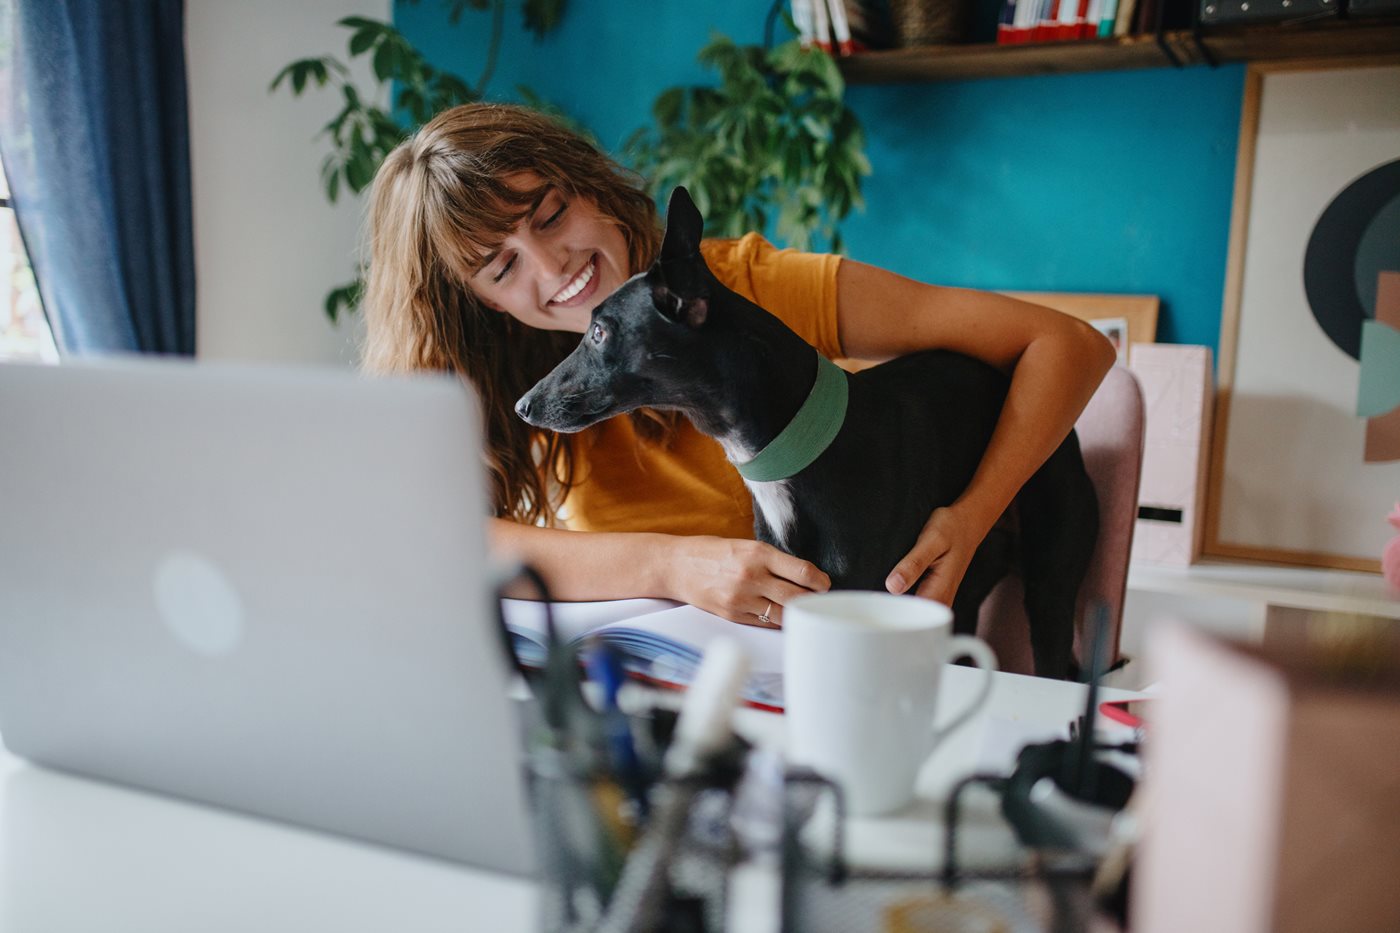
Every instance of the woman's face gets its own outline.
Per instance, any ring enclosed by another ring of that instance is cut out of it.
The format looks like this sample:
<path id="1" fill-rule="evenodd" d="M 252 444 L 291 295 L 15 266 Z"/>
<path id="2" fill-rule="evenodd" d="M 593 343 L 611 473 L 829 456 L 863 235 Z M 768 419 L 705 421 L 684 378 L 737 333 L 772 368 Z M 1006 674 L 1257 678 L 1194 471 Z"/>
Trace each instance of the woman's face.
<path id="1" fill-rule="evenodd" d="M 566 195 L 557 188 L 550 188 L 532 211 L 504 240 L 499 248 L 468 280 L 469 287 L 485 304 L 535 328 L 583 333 L 589 324 L 593 308 L 629 278 L 628 248 L 620 227 L 602 216 L 590 198 Z M 521 175 L 522 186 L 533 186 L 539 179 Z"/>

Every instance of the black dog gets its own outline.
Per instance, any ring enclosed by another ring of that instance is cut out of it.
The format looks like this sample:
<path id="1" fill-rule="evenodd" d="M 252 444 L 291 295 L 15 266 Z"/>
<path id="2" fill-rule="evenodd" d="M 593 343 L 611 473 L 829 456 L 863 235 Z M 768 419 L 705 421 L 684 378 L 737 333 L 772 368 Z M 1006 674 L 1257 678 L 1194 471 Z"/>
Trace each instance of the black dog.
<path id="1" fill-rule="evenodd" d="M 774 316 L 724 287 L 698 253 L 703 220 L 683 187 L 671 197 L 661 258 L 649 271 L 634 276 L 598 306 L 579 346 L 515 405 L 518 415 L 538 427 L 573 433 L 606 418 L 642 407 L 680 410 L 704 433 L 717 439 L 744 476 L 755 502 L 755 537 L 822 567 L 836 588 L 883 590 L 887 575 L 912 547 L 932 510 L 952 503 L 967 487 L 992 435 L 1008 388 L 1008 378 L 993 367 L 957 353 L 925 350 L 847 376 Z M 1036 674 L 1064 678 L 1076 670 L 1072 656 L 1076 597 L 1098 535 L 1097 500 L 1073 432 L 1024 486 L 1015 503 L 1016 523 L 1000 522 L 974 555 L 953 604 L 956 631 L 974 631 L 978 606 L 1015 560 L 1020 560 Z M 1015 541 L 1006 524 L 1019 525 Z"/>

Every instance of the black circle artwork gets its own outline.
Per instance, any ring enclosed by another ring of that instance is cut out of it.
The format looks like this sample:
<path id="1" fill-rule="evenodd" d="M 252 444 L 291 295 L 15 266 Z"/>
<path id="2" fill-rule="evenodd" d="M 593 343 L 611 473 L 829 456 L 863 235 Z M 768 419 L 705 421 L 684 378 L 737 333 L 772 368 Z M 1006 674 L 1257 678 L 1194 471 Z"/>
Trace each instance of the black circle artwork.
<path id="1" fill-rule="evenodd" d="M 1312 314 L 1328 338 L 1340 349 L 1353 358 L 1359 360 L 1362 322 L 1373 315 L 1376 277 L 1380 271 L 1400 269 L 1400 158 L 1368 171 L 1344 188 L 1321 213 L 1307 244 L 1303 265 L 1304 288 Z"/>

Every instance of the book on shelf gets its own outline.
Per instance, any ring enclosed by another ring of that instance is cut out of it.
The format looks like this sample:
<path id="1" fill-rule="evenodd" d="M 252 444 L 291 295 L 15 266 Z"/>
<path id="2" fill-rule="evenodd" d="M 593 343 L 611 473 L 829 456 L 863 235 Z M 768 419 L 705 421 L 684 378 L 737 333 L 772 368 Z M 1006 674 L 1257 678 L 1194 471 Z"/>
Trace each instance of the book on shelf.
<path id="1" fill-rule="evenodd" d="M 1114 25 L 1112 34 L 1116 37 L 1125 37 L 1130 34 L 1132 25 L 1136 14 L 1137 0 L 1118 0 L 1118 8 L 1115 15 Z"/>
<path id="2" fill-rule="evenodd" d="M 827 0 L 811 0 L 813 14 L 812 18 L 814 33 L 814 44 L 819 48 L 829 53 L 832 51 L 829 9 Z"/>
<path id="3" fill-rule="evenodd" d="M 557 602 L 549 604 L 559 638 L 576 645 L 594 637 L 620 651 L 629 676 L 668 688 L 685 688 L 693 679 L 706 646 L 721 635 L 735 639 L 749 659 L 750 672 L 740 696 L 747 705 L 780 712 L 783 707 L 782 674 L 782 638 L 780 630 L 738 624 L 689 605 L 658 599 L 631 599 L 593 602 Z M 528 668 L 541 668 L 545 662 L 547 644 L 544 604 L 537 601 L 509 599 L 502 601 L 503 614 L 517 658 Z"/>
<path id="4" fill-rule="evenodd" d="M 804 45 L 816 45 L 833 54 L 844 56 L 881 48 L 890 48 L 893 44 L 893 31 L 889 19 L 887 5 L 883 6 L 876 0 L 791 0 L 790 6 L 794 24 Z"/>
<path id="5" fill-rule="evenodd" d="M 813 22 L 813 0 L 790 0 L 790 13 L 800 41 L 803 47 L 809 47 L 815 43 L 815 28 Z"/>
<path id="6" fill-rule="evenodd" d="M 1000 13 L 996 38 L 997 44 L 1039 43 L 1073 41 L 1127 35 L 1133 23 L 1138 0 L 1005 0 Z"/>

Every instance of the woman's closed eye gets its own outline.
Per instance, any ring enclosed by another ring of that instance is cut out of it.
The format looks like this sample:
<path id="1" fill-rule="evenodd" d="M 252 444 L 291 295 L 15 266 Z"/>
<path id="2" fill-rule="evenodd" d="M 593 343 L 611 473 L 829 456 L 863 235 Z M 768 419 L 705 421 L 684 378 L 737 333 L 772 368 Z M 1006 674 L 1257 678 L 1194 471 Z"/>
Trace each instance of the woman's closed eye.
<path id="1" fill-rule="evenodd" d="M 557 209 L 552 212 L 540 225 L 542 229 L 547 229 L 555 225 L 563 216 L 569 206 L 567 201 L 562 201 Z"/>
<path id="2" fill-rule="evenodd" d="M 556 225 L 563 217 L 569 206 L 568 201 L 562 201 L 539 225 L 539 229 L 548 229 Z M 497 285 L 504 280 L 513 269 L 516 259 L 515 255 L 511 254 L 504 259 L 499 269 L 492 277 L 492 282 Z"/>
<path id="3" fill-rule="evenodd" d="M 516 259 L 513 254 L 507 260 L 503 262 L 498 272 L 492 278 L 493 283 L 499 283 L 504 279 L 514 266 Z"/>

